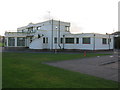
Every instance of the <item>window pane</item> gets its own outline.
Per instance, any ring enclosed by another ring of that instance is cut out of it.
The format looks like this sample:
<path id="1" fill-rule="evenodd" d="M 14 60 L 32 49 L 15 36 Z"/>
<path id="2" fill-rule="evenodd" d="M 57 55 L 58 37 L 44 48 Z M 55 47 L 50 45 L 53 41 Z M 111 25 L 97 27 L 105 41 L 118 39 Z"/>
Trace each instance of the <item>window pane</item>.
<path id="1" fill-rule="evenodd" d="M 69 26 L 65 26 L 65 31 L 69 31 Z"/>
<path id="2" fill-rule="evenodd" d="M 61 38 L 61 43 L 63 43 L 63 38 Z"/>
<path id="3" fill-rule="evenodd" d="M 111 40 L 112 39 L 108 39 L 108 44 L 110 44 Z"/>
<path id="4" fill-rule="evenodd" d="M 102 38 L 102 42 L 103 44 L 107 44 L 107 39 L 106 38 Z"/>
<path id="5" fill-rule="evenodd" d="M 65 38 L 65 43 L 74 43 L 74 38 Z"/>
<path id="6" fill-rule="evenodd" d="M 25 46 L 25 37 L 17 37 L 17 46 Z"/>
<path id="7" fill-rule="evenodd" d="M 37 30 L 40 30 L 41 28 L 41 26 L 39 26 L 38 25 Z"/>
<path id="8" fill-rule="evenodd" d="M 79 41 L 79 38 L 76 38 L 76 42 L 78 45 Z"/>
<path id="9" fill-rule="evenodd" d="M 46 43 L 48 43 L 48 37 L 46 37 Z"/>
<path id="10" fill-rule="evenodd" d="M 83 44 L 90 44 L 90 38 L 86 37 L 88 38 L 83 38 L 82 42 L 83 40 Z"/>
<path id="11" fill-rule="evenodd" d="M 54 41 L 54 43 L 57 43 L 57 38 L 55 36 Z"/>
<path id="12" fill-rule="evenodd" d="M 15 38 L 13 37 L 8 37 L 8 46 L 15 46 Z"/>
<path id="13" fill-rule="evenodd" d="M 45 37 L 43 37 L 43 43 L 45 43 Z"/>

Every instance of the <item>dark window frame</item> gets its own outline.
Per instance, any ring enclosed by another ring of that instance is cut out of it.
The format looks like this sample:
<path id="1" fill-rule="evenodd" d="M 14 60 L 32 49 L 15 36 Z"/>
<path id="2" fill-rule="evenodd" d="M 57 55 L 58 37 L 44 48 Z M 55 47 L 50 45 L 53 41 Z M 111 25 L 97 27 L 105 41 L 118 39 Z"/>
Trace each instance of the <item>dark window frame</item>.
<path id="1" fill-rule="evenodd" d="M 46 42 L 45 41 L 45 37 L 43 37 L 43 41 L 44 45 Z"/>
<path id="2" fill-rule="evenodd" d="M 57 37 L 54 37 L 54 43 L 57 44 Z"/>
<path id="3" fill-rule="evenodd" d="M 74 42 L 75 38 L 70 37 L 66 37 L 68 38 L 65 38 L 65 43 L 68 44 L 74 44 Z"/>
<path id="4" fill-rule="evenodd" d="M 15 46 L 15 37 L 8 37 L 8 46 Z M 12 40 L 14 41 L 11 41 Z"/>
<path id="5" fill-rule="evenodd" d="M 107 38 L 102 38 L 102 44 L 107 44 Z"/>
<path id="6" fill-rule="evenodd" d="M 17 37 L 17 46 L 25 46 L 25 37 Z M 20 40 L 21 39 L 23 40 Z M 18 42 L 18 40 L 19 40 L 19 41 Z"/>
<path id="7" fill-rule="evenodd" d="M 83 37 L 82 40 L 82 44 L 91 44 L 91 38 L 89 37 Z M 88 40 L 88 41 L 87 42 L 87 40 Z"/>
<path id="8" fill-rule="evenodd" d="M 70 28 L 70 26 L 65 26 L 65 31 L 69 32 Z"/>
<path id="9" fill-rule="evenodd" d="M 108 38 L 108 44 L 110 44 L 111 40 L 111 38 Z"/>
<path id="10" fill-rule="evenodd" d="M 60 41 L 61 45 L 63 42 L 63 38 L 61 38 Z"/>
<path id="11" fill-rule="evenodd" d="M 79 44 L 79 38 L 76 38 L 76 44 Z"/>

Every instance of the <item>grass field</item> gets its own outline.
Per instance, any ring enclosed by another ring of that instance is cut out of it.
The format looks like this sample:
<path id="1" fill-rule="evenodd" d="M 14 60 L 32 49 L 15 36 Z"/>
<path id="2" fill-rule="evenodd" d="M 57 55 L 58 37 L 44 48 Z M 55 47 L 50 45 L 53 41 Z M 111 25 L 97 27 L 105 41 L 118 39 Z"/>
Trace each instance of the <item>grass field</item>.
<path id="1" fill-rule="evenodd" d="M 0 46 L 1 48 L 3 44 L 0 42 Z"/>
<path id="2" fill-rule="evenodd" d="M 85 57 L 82 55 L 84 54 L 51 54 L 33 53 L 3 53 L 3 57 L 2 64 L 3 62 L 2 69 L 3 71 L 2 80 L 3 78 L 2 83 L 3 88 L 117 88 L 118 86 L 117 82 L 112 81 L 103 79 L 88 75 L 63 69 L 50 66 L 41 63 L 47 61 L 65 60 L 81 58 Z M 97 54 L 88 54 L 87 57 L 98 56 Z M 103 54 L 99 54 L 100 55 L 104 55 Z"/>

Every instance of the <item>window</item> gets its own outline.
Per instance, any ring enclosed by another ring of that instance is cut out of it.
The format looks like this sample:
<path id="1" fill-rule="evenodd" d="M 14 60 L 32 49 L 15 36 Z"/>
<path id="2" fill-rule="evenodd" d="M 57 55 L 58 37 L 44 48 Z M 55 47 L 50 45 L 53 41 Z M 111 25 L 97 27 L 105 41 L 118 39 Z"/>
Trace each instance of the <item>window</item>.
<path id="1" fill-rule="evenodd" d="M 65 31 L 69 31 L 69 26 L 65 26 Z"/>
<path id="2" fill-rule="evenodd" d="M 45 43 L 45 37 L 43 37 L 43 43 Z"/>
<path id="3" fill-rule="evenodd" d="M 43 37 L 43 43 L 48 43 L 48 37 Z"/>
<path id="4" fill-rule="evenodd" d="M 32 37 L 30 37 L 30 44 L 32 41 Z"/>
<path id="5" fill-rule="evenodd" d="M 17 46 L 25 46 L 25 37 L 17 37 Z"/>
<path id="6" fill-rule="evenodd" d="M 65 38 L 65 43 L 67 43 L 71 44 L 72 43 L 73 44 L 74 42 L 74 38 Z"/>
<path id="7" fill-rule="evenodd" d="M 24 32 L 24 29 L 21 31 Z"/>
<path id="8" fill-rule="evenodd" d="M 109 37 L 108 42 L 109 45 L 111 41 L 111 40 Z"/>
<path id="9" fill-rule="evenodd" d="M 63 38 L 61 38 L 61 43 L 63 43 Z"/>
<path id="10" fill-rule="evenodd" d="M 84 44 L 90 44 L 90 37 L 84 37 L 86 38 L 82 38 L 83 45 Z"/>
<path id="11" fill-rule="evenodd" d="M 46 37 L 46 43 L 48 43 L 48 37 Z"/>
<path id="12" fill-rule="evenodd" d="M 29 33 L 33 32 L 33 27 L 29 27 L 28 30 Z"/>
<path id="13" fill-rule="evenodd" d="M 54 41 L 54 43 L 57 43 L 57 38 L 55 36 Z"/>
<path id="14" fill-rule="evenodd" d="M 8 37 L 8 46 L 15 46 L 15 38 L 13 37 Z"/>
<path id="15" fill-rule="evenodd" d="M 39 26 L 38 25 L 37 30 L 40 30 L 41 28 L 41 26 Z"/>
<path id="16" fill-rule="evenodd" d="M 107 44 L 107 39 L 106 38 L 102 38 L 102 44 Z"/>
<path id="17" fill-rule="evenodd" d="M 76 44 L 79 44 L 79 38 L 76 38 Z"/>

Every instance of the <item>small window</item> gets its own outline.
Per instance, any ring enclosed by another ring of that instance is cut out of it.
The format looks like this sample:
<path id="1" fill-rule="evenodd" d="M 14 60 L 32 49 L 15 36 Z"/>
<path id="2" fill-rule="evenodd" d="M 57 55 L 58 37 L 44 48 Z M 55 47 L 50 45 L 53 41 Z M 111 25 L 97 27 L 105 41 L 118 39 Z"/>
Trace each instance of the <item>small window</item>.
<path id="1" fill-rule="evenodd" d="M 45 43 L 45 37 L 43 37 L 43 43 Z"/>
<path id="2" fill-rule="evenodd" d="M 65 26 L 65 31 L 69 31 L 70 27 L 69 29 L 69 26 Z"/>
<path id="3" fill-rule="evenodd" d="M 102 38 L 102 44 L 107 44 L 107 39 L 106 38 Z"/>
<path id="4" fill-rule="evenodd" d="M 46 37 L 46 43 L 48 43 L 48 37 Z"/>
<path id="5" fill-rule="evenodd" d="M 40 30 L 41 28 L 41 26 L 39 26 L 38 25 L 37 30 Z"/>
<path id="6" fill-rule="evenodd" d="M 54 41 L 54 43 L 57 43 L 57 38 L 55 36 Z"/>
<path id="7" fill-rule="evenodd" d="M 63 38 L 61 38 L 61 43 L 63 43 Z"/>
<path id="8" fill-rule="evenodd" d="M 108 39 L 108 44 L 110 44 L 111 40 L 111 38 Z"/>
<path id="9" fill-rule="evenodd" d="M 65 38 L 65 43 L 74 44 L 74 38 Z"/>
<path id="10" fill-rule="evenodd" d="M 79 38 L 76 38 L 76 44 L 79 44 Z"/>
<path id="11" fill-rule="evenodd" d="M 84 44 L 90 44 L 90 37 L 84 37 L 86 38 L 82 38 L 83 45 Z"/>
<path id="12" fill-rule="evenodd" d="M 24 30 L 23 28 L 22 32 L 26 31 Z"/>
<path id="13" fill-rule="evenodd" d="M 33 27 L 29 27 L 28 30 L 29 33 L 33 32 Z"/>

